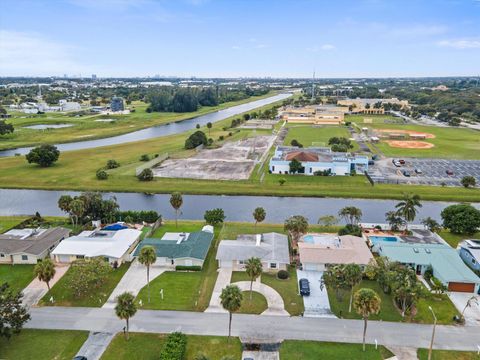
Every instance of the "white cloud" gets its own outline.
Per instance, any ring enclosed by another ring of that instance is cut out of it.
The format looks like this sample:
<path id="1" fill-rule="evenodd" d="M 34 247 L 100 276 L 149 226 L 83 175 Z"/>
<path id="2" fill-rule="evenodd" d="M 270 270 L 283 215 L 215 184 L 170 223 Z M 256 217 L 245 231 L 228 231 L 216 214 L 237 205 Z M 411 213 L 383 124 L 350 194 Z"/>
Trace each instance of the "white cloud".
<path id="1" fill-rule="evenodd" d="M 452 40 L 443 40 L 438 42 L 437 45 L 443 47 L 449 47 L 457 49 L 465 49 L 480 48 L 480 39 L 456 39 Z"/>
<path id="2" fill-rule="evenodd" d="M 66 73 L 77 73 L 86 72 L 86 68 L 80 65 L 74 58 L 73 54 L 74 48 L 70 46 L 48 39 L 39 34 L 4 30 L 0 30 L 0 75 L 56 75 Z"/>
<path id="3" fill-rule="evenodd" d="M 335 49 L 335 46 L 331 44 L 323 44 L 321 47 L 322 50 L 331 50 Z"/>
<path id="4" fill-rule="evenodd" d="M 258 44 L 254 47 L 258 49 L 266 48 L 268 46 L 264 44 Z"/>
<path id="5" fill-rule="evenodd" d="M 236 45 L 235 45 L 231 47 L 232 49 L 237 50 L 241 49 L 241 47 Z"/>

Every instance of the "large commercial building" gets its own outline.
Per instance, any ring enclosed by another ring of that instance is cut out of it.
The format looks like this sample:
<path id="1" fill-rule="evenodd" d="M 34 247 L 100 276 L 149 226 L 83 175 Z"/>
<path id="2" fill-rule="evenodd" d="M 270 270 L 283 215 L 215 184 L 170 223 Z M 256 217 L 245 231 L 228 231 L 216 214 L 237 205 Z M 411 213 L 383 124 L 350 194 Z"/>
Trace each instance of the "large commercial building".
<path id="1" fill-rule="evenodd" d="M 124 103 L 123 98 L 119 97 L 113 97 L 111 100 L 111 102 L 110 107 L 112 112 L 124 111 Z"/>
<path id="2" fill-rule="evenodd" d="M 379 98 L 359 98 L 353 99 L 338 100 L 336 105 L 348 107 L 350 113 L 357 113 L 375 115 L 380 115 L 385 113 L 383 106 L 385 104 L 395 104 L 399 105 L 403 108 L 408 107 L 409 104 L 407 100 L 400 100 L 396 98 L 383 99 Z"/>
<path id="3" fill-rule="evenodd" d="M 302 148 L 291 146 L 280 146 L 275 149 L 275 152 L 269 163 L 269 169 L 272 174 L 288 174 L 290 170 L 290 164 L 294 159 L 298 161 L 302 164 L 303 170 L 302 174 L 309 175 L 315 175 L 315 173 L 320 171 L 324 172 L 328 172 L 332 175 L 349 175 L 354 171 L 358 173 L 368 171 L 368 157 L 354 154 L 333 152 L 328 148 L 314 147 L 306 148 Z"/>

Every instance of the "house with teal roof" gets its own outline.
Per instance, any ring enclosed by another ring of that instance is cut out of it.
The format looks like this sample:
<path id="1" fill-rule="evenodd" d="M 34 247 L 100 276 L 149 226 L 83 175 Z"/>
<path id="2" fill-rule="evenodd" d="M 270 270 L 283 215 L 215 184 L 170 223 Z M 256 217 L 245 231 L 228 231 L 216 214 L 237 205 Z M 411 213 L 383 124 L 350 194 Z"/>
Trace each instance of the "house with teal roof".
<path id="1" fill-rule="evenodd" d="M 166 232 L 162 238 L 145 238 L 137 247 L 134 252 L 134 257 L 138 256 L 142 248 L 146 246 L 152 246 L 156 249 L 157 260 L 154 266 L 164 266 L 168 267 L 185 266 L 202 266 L 206 258 L 214 237 L 214 232 L 213 227 L 208 225 L 203 227 L 201 231 L 189 233 L 182 232 L 178 233 Z"/>
<path id="2" fill-rule="evenodd" d="M 395 261 L 412 267 L 418 275 L 423 275 L 427 269 L 431 266 L 433 270 L 433 275 L 445 285 L 449 291 L 455 292 L 480 293 L 480 278 L 469 268 L 465 264 L 456 250 L 445 244 L 435 244 L 395 242 L 379 241 L 376 245 L 376 249 L 380 255 L 388 258 L 392 261 Z"/>

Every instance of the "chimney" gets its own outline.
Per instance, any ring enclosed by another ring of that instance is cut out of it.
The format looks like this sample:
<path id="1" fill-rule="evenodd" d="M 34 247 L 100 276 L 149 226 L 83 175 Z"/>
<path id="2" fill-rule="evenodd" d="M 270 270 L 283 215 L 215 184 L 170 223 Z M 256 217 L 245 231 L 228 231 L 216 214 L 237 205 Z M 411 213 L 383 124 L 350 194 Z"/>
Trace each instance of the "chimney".
<path id="1" fill-rule="evenodd" d="M 256 246 L 260 246 L 261 242 L 262 235 L 261 234 L 257 234 L 256 237 Z"/>

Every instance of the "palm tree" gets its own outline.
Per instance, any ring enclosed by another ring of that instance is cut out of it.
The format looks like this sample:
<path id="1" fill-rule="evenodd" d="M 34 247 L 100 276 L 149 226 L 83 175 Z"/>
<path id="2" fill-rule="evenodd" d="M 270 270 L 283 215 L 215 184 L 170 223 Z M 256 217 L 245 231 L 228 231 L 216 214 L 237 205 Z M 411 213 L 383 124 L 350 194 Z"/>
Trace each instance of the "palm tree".
<path id="1" fill-rule="evenodd" d="M 53 261 L 49 258 L 45 258 L 40 262 L 36 264 L 34 268 L 34 272 L 37 278 L 41 281 L 45 282 L 49 292 L 50 288 L 49 283 L 53 278 L 56 272 L 55 267 Z"/>
<path id="2" fill-rule="evenodd" d="M 245 266 L 246 272 L 250 279 L 250 301 L 252 300 L 252 296 L 253 290 L 252 292 L 253 281 L 255 281 L 262 273 L 263 267 L 260 259 L 256 257 L 251 257 L 253 258 L 248 259 Z"/>
<path id="3" fill-rule="evenodd" d="M 416 194 L 404 194 L 404 199 L 395 206 L 397 210 L 397 214 L 405 220 L 406 224 L 406 230 L 408 230 L 408 222 L 413 222 L 417 214 L 418 210 L 422 205 L 420 202 L 420 196 Z"/>
<path id="4" fill-rule="evenodd" d="M 147 270 L 147 280 L 148 298 L 148 302 L 150 302 L 150 298 L 149 277 L 149 273 L 150 265 L 154 264 L 156 261 L 157 257 L 155 248 L 152 246 L 144 246 L 141 250 L 139 255 L 138 260 L 141 264 L 145 265 Z"/>
<path id="5" fill-rule="evenodd" d="M 344 271 L 343 271 L 345 282 L 351 289 L 350 299 L 349 306 L 349 312 L 353 311 L 352 310 L 353 293 L 354 287 L 360 283 L 362 279 L 363 273 L 362 268 L 357 264 L 352 263 L 350 264 L 346 264 L 344 267 Z"/>
<path id="6" fill-rule="evenodd" d="M 135 297 L 129 292 L 125 292 L 117 297 L 117 303 L 115 307 L 115 312 L 117 316 L 121 319 L 126 320 L 126 328 L 125 335 L 127 341 L 129 338 L 129 319 L 134 316 L 137 311 L 136 306 L 134 302 Z"/>
<path id="7" fill-rule="evenodd" d="M 183 199 L 181 194 L 179 192 L 175 192 L 171 194 L 170 202 L 171 206 L 175 209 L 176 219 L 176 223 L 175 221 L 176 227 L 177 229 L 178 225 L 178 213 L 183 203 Z"/>
<path id="8" fill-rule="evenodd" d="M 338 215 L 342 218 L 347 222 L 347 224 L 353 225 L 357 225 L 363 215 L 361 209 L 358 208 L 353 206 L 348 206 L 343 208 L 339 211 Z"/>
<path id="9" fill-rule="evenodd" d="M 253 216 L 255 220 L 255 228 L 256 230 L 257 223 L 264 221 L 266 217 L 266 213 L 265 209 L 261 207 L 258 207 L 254 209 Z"/>
<path id="10" fill-rule="evenodd" d="M 241 291 L 238 286 L 234 285 L 229 285 L 223 289 L 220 297 L 223 308 L 229 312 L 229 321 L 228 338 L 228 342 L 230 341 L 232 317 L 232 313 L 238 311 L 241 305 L 243 299 L 243 295 Z"/>
<path id="11" fill-rule="evenodd" d="M 284 230 L 288 232 L 291 238 L 292 242 L 292 247 L 297 249 L 300 237 L 308 231 L 308 220 L 304 217 L 300 215 L 295 215 L 285 220 L 284 225 Z"/>
<path id="12" fill-rule="evenodd" d="M 361 288 L 355 293 L 354 298 L 354 307 L 357 313 L 362 316 L 364 321 L 363 340 L 363 351 L 365 351 L 365 341 L 367 326 L 368 317 L 373 314 L 377 314 L 380 310 L 381 304 L 381 300 L 377 293 L 373 290 L 368 288 Z"/>
<path id="13" fill-rule="evenodd" d="M 397 212 L 393 211 L 388 211 L 385 215 L 386 220 L 390 226 L 390 230 L 393 231 L 398 231 L 401 226 L 405 225 L 405 223 L 404 219 L 397 214 Z"/>

